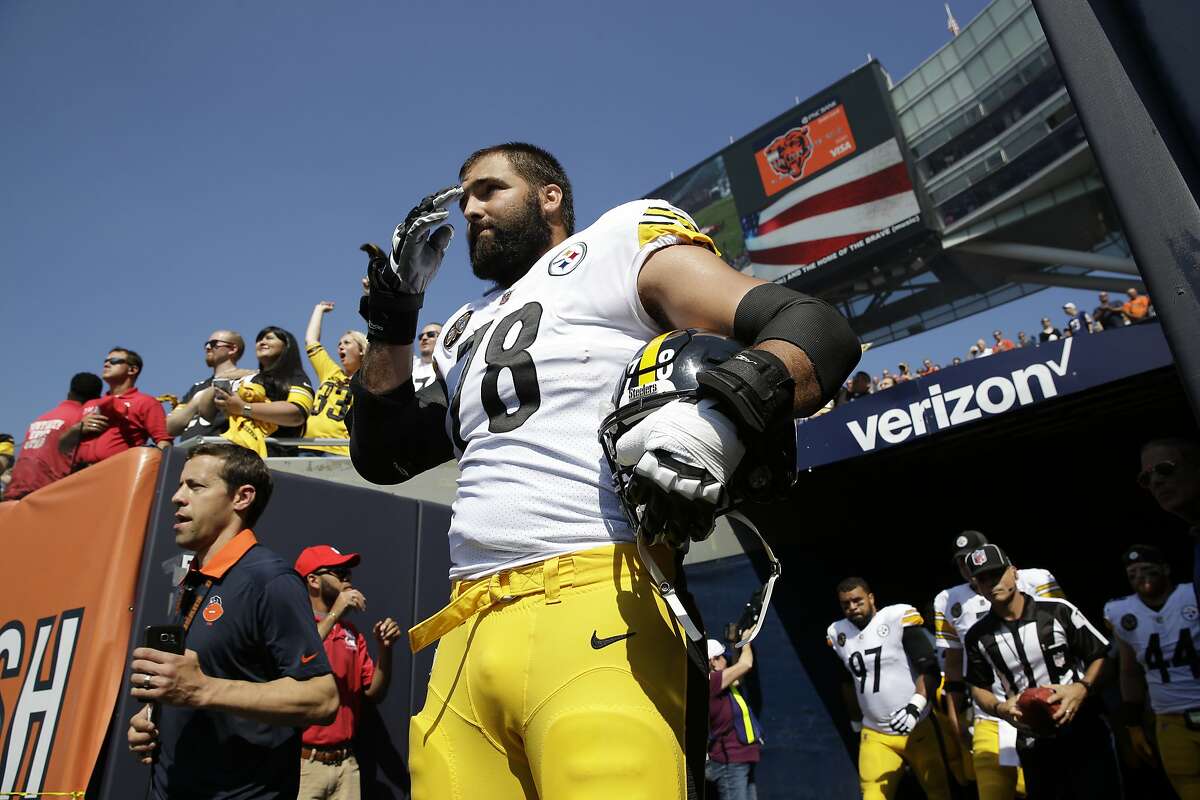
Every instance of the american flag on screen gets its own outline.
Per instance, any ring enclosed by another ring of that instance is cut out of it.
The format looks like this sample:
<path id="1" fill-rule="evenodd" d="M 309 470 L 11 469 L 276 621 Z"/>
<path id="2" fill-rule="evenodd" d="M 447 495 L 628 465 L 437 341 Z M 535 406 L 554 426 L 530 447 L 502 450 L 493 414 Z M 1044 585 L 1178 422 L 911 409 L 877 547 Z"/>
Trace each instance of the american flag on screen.
<path id="1" fill-rule="evenodd" d="M 920 210 L 897 140 L 889 140 L 829 170 L 786 194 L 757 214 L 744 220 L 746 245 L 755 276 L 769 279 L 781 277 L 799 268 L 810 265 L 883 229 L 919 214 Z"/>

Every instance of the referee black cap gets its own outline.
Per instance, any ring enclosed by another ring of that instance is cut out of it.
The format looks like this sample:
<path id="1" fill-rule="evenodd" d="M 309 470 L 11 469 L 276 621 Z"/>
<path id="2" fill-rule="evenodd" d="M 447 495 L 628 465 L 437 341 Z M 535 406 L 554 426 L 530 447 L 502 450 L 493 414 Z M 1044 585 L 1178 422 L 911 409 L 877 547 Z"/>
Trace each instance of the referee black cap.
<path id="1" fill-rule="evenodd" d="M 976 577 L 981 574 L 1004 569 L 1011 565 L 1009 558 L 1000 547 L 994 544 L 986 544 L 965 554 L 963 559 L 970 577 Z"/>
<path id="2" fill-rule="evenodd" d="M 962 558 L 970 552 L 979 548 L 988 543 L 988 539 L 983 533 L 973 530 L 964 530 L 954 539 L 954 557 L 956 561 Z"/>
<path id="3" fill-rule="evenodd" d="M 1157 546 L 1142 544 L 1134 544 L 1122 554 L 1122 563 L 1127 566 L 1132 564 L 1141 562 L 1159 564 L 1166 564 L 1167 560 L 1162 551 Z"/>

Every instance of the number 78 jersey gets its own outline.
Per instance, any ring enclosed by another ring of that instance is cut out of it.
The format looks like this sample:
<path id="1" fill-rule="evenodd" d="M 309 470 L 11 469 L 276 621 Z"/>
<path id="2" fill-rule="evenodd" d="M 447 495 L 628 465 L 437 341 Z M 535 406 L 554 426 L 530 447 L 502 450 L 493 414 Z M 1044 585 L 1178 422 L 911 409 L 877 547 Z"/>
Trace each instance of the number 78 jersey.
<path id="1" fill-rule="evenodd" d="M 915 691 L 915 673 L 903 648 L 903 632 L 906 627 L 923 625 L 923 619 L 914 607 L 900 604 L 880 608 L 863 630 L 847 619 L 837 620 L 827 629 L 827 642 L 841 660 L 853 679 L 857 699 L 863 715 L 863 726 L 881 733 L 892 735 L 888 722 L 893 713 L 906 705 Z"/>
<path id="2" fill-rule="evenodd" d="M 452 315 L 439 336 L 433 356 L 447 384 L 448 410 L 445 429 L 458 457 L 460 474 L 449 535 L 452 579 L 474 578 L 567 553 L 634 539 L 616 496 L 596 432 L 614 388 L 635 351 L 661 331 L 642 305 L 637 292 L 637 276 L 647 257 L 662 247 L 688 243 L 716 249 L 686 214 L 659 200 L 642 200 L 619 206 L 545 254 L 526 274 L 508 289 L 495 289 Z"/>

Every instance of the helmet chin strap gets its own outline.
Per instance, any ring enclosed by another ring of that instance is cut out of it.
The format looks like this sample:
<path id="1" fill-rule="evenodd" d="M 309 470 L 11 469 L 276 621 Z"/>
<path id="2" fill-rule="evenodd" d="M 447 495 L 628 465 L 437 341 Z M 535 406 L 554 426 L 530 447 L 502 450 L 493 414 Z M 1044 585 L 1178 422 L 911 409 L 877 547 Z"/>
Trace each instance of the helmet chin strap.
<path id="1" fill-rule="evenodd" d="M 667 580 L 648 550 L 648 539 L 639 526 L 637 540 L 639 554 L 655 583 L 656 589 L 691 642 L 700 642 L 704 636 L 681 601 L 671 582 Z M 761 591 L 761 602 L 755 601 L 760 592 L 755 592 L 748 604 L 755 607 L 755 623 L 749 631 L 743 633 L 743 639 L 734 646 L 739 648 L 744 647 L 754 640 L 760 630 L 766 615 L 775 582 L 781 573 L 781 565 L 756 525 L 739 511 L 731 511 L 727 515 L 730 519 L 735 520 L 749 528 L 759 539 L 770 562 L 770 574 Z"/>

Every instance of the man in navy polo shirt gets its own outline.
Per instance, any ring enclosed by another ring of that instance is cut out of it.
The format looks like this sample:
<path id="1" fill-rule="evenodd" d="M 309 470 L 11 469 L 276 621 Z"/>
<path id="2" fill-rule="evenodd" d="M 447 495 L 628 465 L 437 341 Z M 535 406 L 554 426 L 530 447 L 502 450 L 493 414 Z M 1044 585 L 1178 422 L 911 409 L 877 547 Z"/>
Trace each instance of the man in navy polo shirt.
<path id="1" fill-rule="evenodd" d="M 130 680 L 133 698 L 161 705 L 157 726 L 151 719 L 150 704 L 132 718 L 127 736 L 130 748 L 143 763 L 153 763 L 153 797 L 256 800 L 295 799 L 299 786 L 300 727 L 332 722 L 338 707 L 337 688 L 314 624 L 304 584 L 288 563 L 258 543 L 251 529 L 268 502 L 273 484 L 266 466 L 255 453 L 231 444 L 204 445 L 191 449 L 172 502 L 176 505 L 175 543 L 194 554 L 176 610 L 176 621 L 186 628 L 187 651 L 182 656 L 147 648 L 134 649 Z"/>

